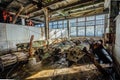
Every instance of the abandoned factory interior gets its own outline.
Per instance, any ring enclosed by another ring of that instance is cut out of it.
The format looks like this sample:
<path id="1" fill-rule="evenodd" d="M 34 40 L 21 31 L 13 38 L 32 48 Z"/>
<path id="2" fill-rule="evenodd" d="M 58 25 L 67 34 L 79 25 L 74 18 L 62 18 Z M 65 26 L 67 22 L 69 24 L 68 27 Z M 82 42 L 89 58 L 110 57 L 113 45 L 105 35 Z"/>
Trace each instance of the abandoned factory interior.
<path id="1" fill-rule="evenodd" d="M 0 80 L 120 80 L 120 22 L 120 0 L 0 0 Z"/>

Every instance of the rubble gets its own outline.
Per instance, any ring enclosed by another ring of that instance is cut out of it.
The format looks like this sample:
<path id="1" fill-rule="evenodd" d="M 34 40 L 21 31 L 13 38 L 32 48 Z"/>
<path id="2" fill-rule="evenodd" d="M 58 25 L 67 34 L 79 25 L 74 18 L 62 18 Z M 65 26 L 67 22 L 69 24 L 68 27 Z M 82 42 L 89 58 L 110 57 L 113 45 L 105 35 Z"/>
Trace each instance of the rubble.
<path id="1" fill-rule="evenodd" d="M 96 61 L 94 56 L 90 54 L 89 53 L 88 55 L 90 46 L 89 44 L 93 42 L 89 40 L 85 40 L 73 39 L 75 40 L 71 39 L 73 40 L 65 40 L 61 42 L 60 42 L 53 44 L 55 45 L 51 44 L 47 47 L 43 47 L 37 48 L 33 56 L 38 59 L 37 60 L 36 65 L 33 66 L 34 68 L 31 67 L 31 69 L 27 68 L 28 65 L 26 65 L 26 68 L 24 67 L 27 71 L 28 72 L 24 71 L 25 70 L 21 67 L 20 69 L 24 72 L 25 72 L 24 74 L 21 74 L 18 72 L 19 73 L 16 77 L 20 75 L 22 75 L 23 77 L 21 78 L 31 79 L 35 78 L 39 78 L 41 80 L 74 80 L 98 80 L 99 77 L 103 79 L 101 76 L 105 75 L 103 73 L 102 74 L 100 69 L 99 71 L 99 68 L 104 70 L 98 62 Z M 21 61 L 24 59 L 25 59 L 25 54 L 24 56 L 22 52 L 18 54 L 22 54 L 20 55 L 17 54 L 19 53 L 16 53 L 14 55 L 19 58 L 18 60 Z M 27 74 L 26 73 L 31 73 L 27 75 L 35 76 L 33 78 L 24 76 L 23 75 L 25 75 Z M 85 67 L 86 64 L 91 65 L 93 65 L 91 66 Z M 77 68 L 72 68 L 73 66 L 73 65 Z M 73 72 L 76 70 L 77 70 L 77 72 Z M 38 74 L 35 73 L 38 71 Z M 47 76 L 46 78 L 43 76 Z M 33 75 L 36 74 L 37 76 Z M 87 50 L 88 52 L 88 53 L 86 52 Z M 108 66 L 106 67 L 111 67 L 109 66 Z M 21 58 L 18 57 L 23 57 Z M 83 66 L 82 68 L 80 67 Z M 94 67 L 92 66 L 94 65 Z M 87 70 L 89 71 L 86 71 Z"/>

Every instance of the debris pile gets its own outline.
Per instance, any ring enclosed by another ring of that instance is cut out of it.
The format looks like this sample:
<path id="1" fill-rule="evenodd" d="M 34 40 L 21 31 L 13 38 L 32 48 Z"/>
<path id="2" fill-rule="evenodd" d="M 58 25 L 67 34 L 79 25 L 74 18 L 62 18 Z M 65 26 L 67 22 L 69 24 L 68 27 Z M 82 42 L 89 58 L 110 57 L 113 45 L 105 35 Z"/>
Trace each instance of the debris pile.
<path id="1" fill-rule="evenodd" d="M 54 80 L 104 80 L 103 77 L 105 74 L 110 75 L 104 68 L 105 67 L 102 67 L 100 62 L 98 61 L 99 57 L 100 56 L 96 56 L 97 52 L 95 52 L 96 47 L 95 44 L 98 43 L 98 40 L 96 41 L 86 39 L 80 40 L 82 39 L 72 39 L 70 40 L 64 40 L 64 41 L 52 44 L 51 44 L 48 46 L 47 47 L 43 46 L 39 48 L 37 48 L 33 56 L 34 57 L 37 59 L 37 63 L 41 62 L 39 63 L 43 66 L 39 67 L 40 68 L 39 71 L 40 74 L 43 74 L 47 76 L 47 74 L 42 73 L 40 73 L 45 71 L 45 73 L 50 71 L 50 74 L 54 74 L 51 76 L 46 77 L 48 78 L 41 77 L 40 80 L 49 80 L 47 79 Z M 16 60 L 20 60 L 20 61 L 25 59 L 28 57 L 25 57 L 26 55 L 15 53 L 17 54 L 13 54 L 19 59 Z M 33 73 L 35 74 L 34 70 L 31 72 L 28 68 L 24 68 L 28 70 L 27 72 L 31 73 L 29 75 L 29 76 L 33 74 Z M 77 68 L 71 69 L 73 66 L 76 66 L 80 68 L 80 69 Z M 57 74 L 59 70 L 58 69 L 62 70 L 59 75 L 57 75 Z M 66 68 L 71 68 L 67 72 L 64 72 L 68 69 Z M 74 73 L 74 70 L 78 70 L 78 71 Z M 88 66 L 90 65 L 94 65 L 94 67 L 92 66 Z M 27 75 L 25 74 L 19 74 L 22 75 Z M 66 74 L 61 74 L 61 73 L 65 73 Z M 37 67 L 37 64 L 36 67 L 34 68 L 38 68 Z M 88 70 L 90 71 L 86 71 L 86 70 L 90 69 Z M 89 65 L 86 67 L 84 66 Z M 70 70 L 71 70 L 71 72 L 69 73 Z M 85 71 L 82 71 L 84 70 L 85 68 Z M 26 76 L 22 77 L 25 78 L 25 77 Z M 22 67 L 21 70 L 22 72 Z M 38 74 L 36 75 L 38 75 L 41 76 Z M 97 44 L 97 48 L 98 46 Z M 101 54 L 103 54 L 102 52 Z M 105 54 L 104 56 L 106 56 Z M 109 65 L 108 67 L 110 67 Z M 65 68 L 65 70 L 63 69 Z M 18 74 L 17 76 L 19 76 Z M 35 76 L 37 77 L 39 76 Z M 21 56 L 22 55 L 24 56 Z M 82 66 L 84 67 L 81 67 Z M 94 68 L 95 67 L 97 68 Z M 24 70 L 23 71 L 24 73 Z M 99 78 L 101 79 L 98 79 Z"/>

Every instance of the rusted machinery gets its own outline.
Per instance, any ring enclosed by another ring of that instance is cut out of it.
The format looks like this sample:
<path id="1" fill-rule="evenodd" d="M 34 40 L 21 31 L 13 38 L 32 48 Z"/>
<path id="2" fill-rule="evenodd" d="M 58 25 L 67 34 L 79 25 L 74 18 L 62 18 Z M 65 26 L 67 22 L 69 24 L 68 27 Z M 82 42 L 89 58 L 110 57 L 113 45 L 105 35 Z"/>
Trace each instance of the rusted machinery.
<path id="1" fill-rule="evenodd" d="M 15 52 L 11 54 L 5 54 L 7 55 L 0 56 L 0 65 L 1 70 L 2 72 L 3 68 L 9 66 L 18 62 L 24 61 L 28 60 L 28 53 L 19 52 Z"/>

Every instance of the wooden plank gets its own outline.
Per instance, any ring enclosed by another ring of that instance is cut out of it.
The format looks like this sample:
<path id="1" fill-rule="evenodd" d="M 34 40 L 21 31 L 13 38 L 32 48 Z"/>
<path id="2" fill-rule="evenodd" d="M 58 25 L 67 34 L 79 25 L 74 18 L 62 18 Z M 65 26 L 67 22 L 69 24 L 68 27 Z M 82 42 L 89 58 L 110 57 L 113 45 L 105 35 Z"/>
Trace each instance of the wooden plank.
<path id="1" fill-rule="evenodd" d="M 30 46 L 29 51 L 29 56 L 32 57 L 33 56 L 32 53 L 33 53 L 32 50 L 32 44 L 34 37 L 34 35 L 32 35 L 30 39 L 30 43 L 29 48 Z"/>
<path id="2" fill-rule="evenodd" d="M 23 10 L 24 8 L 22 5 L 20 9 L 18 12 L 15 17 L 13 21 L 13 24 L 15 24 L 17 20 L 18 17 Z"/>

